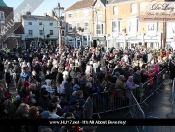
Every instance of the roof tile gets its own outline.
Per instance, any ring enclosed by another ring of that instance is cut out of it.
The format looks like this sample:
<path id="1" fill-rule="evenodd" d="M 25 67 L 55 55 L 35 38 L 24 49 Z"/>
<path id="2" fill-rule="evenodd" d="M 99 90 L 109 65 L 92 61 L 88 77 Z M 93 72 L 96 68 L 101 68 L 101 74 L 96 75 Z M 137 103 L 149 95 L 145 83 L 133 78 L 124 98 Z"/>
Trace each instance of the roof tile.
<path id="1" fill-rule="evenodd" d="M 74 4 L 65 10 L 65 11 L 69 11 L 83 8 L 91 7 L 93 5 L 95 1 L 93 0 L 80 0 L 82 1 L 78 1 Z"/>

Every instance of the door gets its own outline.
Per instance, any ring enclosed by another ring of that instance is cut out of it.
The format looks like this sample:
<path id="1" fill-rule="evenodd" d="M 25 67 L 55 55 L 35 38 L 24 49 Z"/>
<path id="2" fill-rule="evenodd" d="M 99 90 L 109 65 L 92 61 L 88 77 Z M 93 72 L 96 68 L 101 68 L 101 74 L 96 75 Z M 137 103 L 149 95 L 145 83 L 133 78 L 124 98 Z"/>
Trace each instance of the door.
<path id="1" fill-rule="evenodd" d="M 97 40 L 93 40 L 93 47 L 96 48 L 97 46 Z"/>
<path id="2" fill-rule="evenodd" d="M 81 45 L 81 44 L 80 40 L 77 40 L 77 44 L 76 47 L 80 47 Z"/>

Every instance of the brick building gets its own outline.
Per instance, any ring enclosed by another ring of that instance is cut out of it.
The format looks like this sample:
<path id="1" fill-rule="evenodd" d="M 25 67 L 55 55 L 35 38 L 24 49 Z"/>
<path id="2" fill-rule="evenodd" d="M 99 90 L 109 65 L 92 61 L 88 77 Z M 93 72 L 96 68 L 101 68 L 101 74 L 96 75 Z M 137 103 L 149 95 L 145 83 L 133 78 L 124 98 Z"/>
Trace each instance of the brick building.
<path id="1" fill-rule="evenodd" d="M 13 19 L 14 20 L 13 16 L 14 16 L 13 12 L 13 8 L 12 7 L 8 7 L 4 2 L 3 0 L 0 0 L 0 49 L 8 48 L 12 49 L 15 45 L 15 41 L 13 36 L 14 36 L 14 23 Z"/>

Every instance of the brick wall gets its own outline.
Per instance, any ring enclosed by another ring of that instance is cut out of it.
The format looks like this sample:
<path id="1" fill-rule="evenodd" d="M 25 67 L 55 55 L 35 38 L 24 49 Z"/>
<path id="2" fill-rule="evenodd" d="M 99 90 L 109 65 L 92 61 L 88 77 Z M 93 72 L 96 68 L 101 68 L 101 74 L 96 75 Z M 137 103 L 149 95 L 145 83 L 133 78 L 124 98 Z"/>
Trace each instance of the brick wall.
<path id="1" fill-rule="evenodd" d="M 8 49 L 9 48 L 13 48 L 15 45 L 15 40 L 13 40 L 13 38 L 8 37 L 7 39 L 7 35 L 8 36 L 12 33 L 14 32 L 14 17 L 13 8 L 11 7 L 6 7 L 0 6 L 0 11 L 3 11 L 5 14 L 5 23 L 0 23 L 0 28 L 1 26 L 5 26 L 7 27 L 6 34 L 6 35 L 1 36 L 0 39 L 0 49 L 2 48 L 3 44 L 7 44 Z M 5 42 L 3 41 L 6 40 Z"/>

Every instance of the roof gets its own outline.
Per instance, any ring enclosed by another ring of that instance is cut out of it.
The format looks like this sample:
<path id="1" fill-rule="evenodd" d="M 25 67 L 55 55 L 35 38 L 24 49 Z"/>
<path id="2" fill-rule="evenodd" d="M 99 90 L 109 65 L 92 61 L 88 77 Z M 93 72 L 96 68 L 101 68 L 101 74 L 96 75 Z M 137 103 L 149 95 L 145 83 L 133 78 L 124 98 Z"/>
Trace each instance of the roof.
<path id="1" fill-rule="evenodd" d="M 42 16 L 28 15 L 23 15 L 22 18 L 26 20 L 40 20 L 44 21 L 42 20 L 49 21 L 57 21 L 55 19 L 49 16 Z"/>
<path id="2" fill-rule="evenodd" d="M 0 0 L 0 6 L 8 7 L 3 0 Z"/>
<path id="3" fill-rule="evenodd" d="M 135 1 L 133 0 L 106 0 L 108 1 L 108 5 L 109 4 L 122 3 L 122 2 Z"/>
<path id="4" fill-rule="evenodd" d="M 97 0 L 80 0 L 82 1 L 78 1 L 74 4 L 65 10 L 65 11 L 69 11 L 83 8 L 87 8 L 93 6 L 96 1 Z"/>

